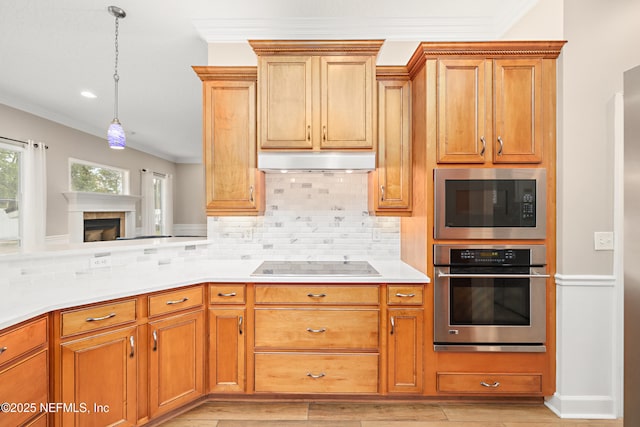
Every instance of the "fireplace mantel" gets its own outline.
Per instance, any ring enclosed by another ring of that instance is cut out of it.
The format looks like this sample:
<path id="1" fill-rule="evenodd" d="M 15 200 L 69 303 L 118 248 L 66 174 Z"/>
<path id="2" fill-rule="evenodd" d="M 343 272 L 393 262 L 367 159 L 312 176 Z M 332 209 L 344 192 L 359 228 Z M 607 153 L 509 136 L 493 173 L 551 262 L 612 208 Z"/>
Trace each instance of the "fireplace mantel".
<path id="1" fill-rule="evenodd" d="M 119 195 L 102 193 L 84 192 L 62 192 L 68 203 L 68 219 L 69 241 L 72 243 L 83 242 L 84 238 L 84 212 L 124 212 L 126 217 L 125 224 L 125 229 L 121 231 L 123 237 L 134 237 L 135 233 L 136 215 L 136 204 L 142 197 L 135 195 Z"/>

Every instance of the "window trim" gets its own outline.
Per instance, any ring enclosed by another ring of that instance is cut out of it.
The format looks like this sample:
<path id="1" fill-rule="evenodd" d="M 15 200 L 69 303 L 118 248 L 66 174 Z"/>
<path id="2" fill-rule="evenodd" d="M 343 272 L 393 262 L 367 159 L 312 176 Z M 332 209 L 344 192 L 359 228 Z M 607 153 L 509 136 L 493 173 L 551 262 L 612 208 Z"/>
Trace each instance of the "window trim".
<path id="1" fill-rule="evenodd" d="M 117 194 L 124 195 L 130 195 L 130 170 L 114 166 L 102 164 L 90 161 L 69 157 L 68 160 L 68 189 L 72 192 L 77 191 L 72 188 L 72 181 L 71 170 L 73 164 L 79 164 L 87 166 L 96 167 L 106 169 L 108 169 L 122 173 L 123 180 L 122 187 L 122 193 Z M 105 193 L 108 194 L 115 194 L 113 193 Z"/>

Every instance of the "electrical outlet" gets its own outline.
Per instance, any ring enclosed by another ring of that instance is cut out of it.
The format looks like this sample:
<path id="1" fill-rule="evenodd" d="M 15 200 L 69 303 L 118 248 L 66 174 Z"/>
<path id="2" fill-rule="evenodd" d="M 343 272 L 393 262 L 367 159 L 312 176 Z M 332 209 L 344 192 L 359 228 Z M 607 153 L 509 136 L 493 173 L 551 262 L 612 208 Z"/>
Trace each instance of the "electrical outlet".
<path id="1" fill-rule="evenodd" d="M 253 239 L 253 231 L 251 228 L 247 228 L 242 231 L 242 240 L 246 242 L 254 240 Z"/>
<path id="2" fill-rule="evenodd" d="M 614 236 L 613 232 L 594 232 L 594 248 L 596 251 L 609 250 L 614 250 Z"/>
<path id="3" fill-rule="evenodd" d="M 372 241 L 377 242 L 379 242 L 381 239 L 381 230 L 377 228 L 373 228 L 372 233 Z"/>
<path id="4" fill-rule="evenodd" d="M 105 256 L 95 256 L 91 258 L 90 259 L 90 268 L 97 268 L 110 267 L 111 265 L 111 257 L 112 256 L 109 255 Z"/>

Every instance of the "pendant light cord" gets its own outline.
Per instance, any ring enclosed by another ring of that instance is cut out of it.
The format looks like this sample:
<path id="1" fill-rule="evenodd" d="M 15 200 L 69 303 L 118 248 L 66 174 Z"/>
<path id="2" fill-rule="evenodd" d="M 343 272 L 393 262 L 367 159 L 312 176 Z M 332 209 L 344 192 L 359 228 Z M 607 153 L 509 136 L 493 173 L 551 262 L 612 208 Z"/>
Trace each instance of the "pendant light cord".
<path id="1" fill-rule="evenodd" d="M 115 92 L 114 115 L 114 119 L 117 120 L 118 118 L 118 84 L 119 80 L 118 69 L 118 62 L 119 48 L 118 44 L 119 26 L 119 19 L 116 15 L 115 22 L 115 71 L 113 76 L 115 85 Z"/>

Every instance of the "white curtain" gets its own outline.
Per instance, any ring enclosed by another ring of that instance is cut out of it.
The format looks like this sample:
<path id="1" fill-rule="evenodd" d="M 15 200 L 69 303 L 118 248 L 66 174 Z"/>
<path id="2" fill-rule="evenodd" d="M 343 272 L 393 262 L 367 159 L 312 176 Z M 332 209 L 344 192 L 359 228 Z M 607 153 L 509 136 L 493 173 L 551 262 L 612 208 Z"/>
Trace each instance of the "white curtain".
<path id="1" fill-rule="evenodd" d="M 46 147 L 44 143 L 39 143 L 29 140 L 24 152 L 23 161 L 24 175 L 23 173 L 24 180 L 22 186 L 22 209 L 23 215 L 22 220 L 22 245 L 24 249 L 29 250 L 42 247 L 45 241 L 46 231 L 47 184 L 46 175 Z"/>
<path id="2" fill-rule="evenodd" d="M 142 229 L 142 235 L 153 235 L 157 234 L 155 228 L 155 211 L 154 188 L 154 178 L 163 179 L 164 185 L 164 193 L 162 197 L 162 207 L 163 227 L 159 234 L 166 235 L 172 235 L 173 231 L 173 190 L 172 175 L 155 172 L 148 169 L 141 169 L 141 193 L 142 199 L 141 203 Z"/>

